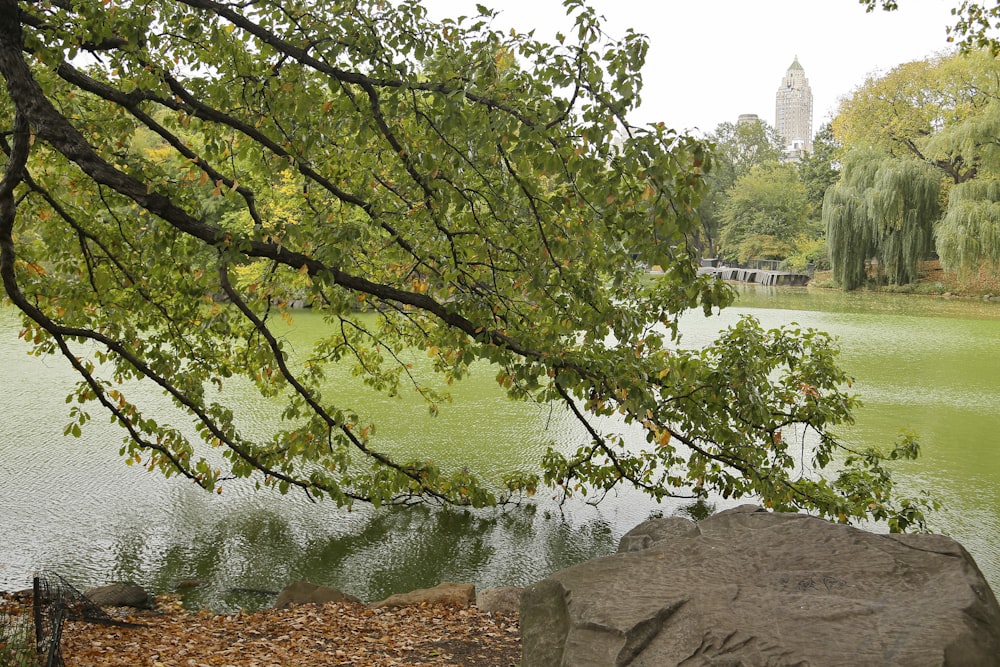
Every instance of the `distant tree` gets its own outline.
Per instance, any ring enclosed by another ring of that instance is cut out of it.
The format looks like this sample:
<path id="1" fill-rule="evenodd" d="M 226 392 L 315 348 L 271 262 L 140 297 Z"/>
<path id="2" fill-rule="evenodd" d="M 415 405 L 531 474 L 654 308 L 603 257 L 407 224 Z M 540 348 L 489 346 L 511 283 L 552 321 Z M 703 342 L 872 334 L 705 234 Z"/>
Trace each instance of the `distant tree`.
<path id="1" fill-rule="evenodd" d="M 913 157 L 933 166 L 955 184 L 975 178 L 980 168 L 980 147 L 993 142 L 994 137 L 981 134 L 974 136 L 966 133 L 962 142 L 946 141 L 941 138 L 958 126 L 964 126 L 988 110 L 1000 97 L 1000 61 L 982 51 L 947 55 L 903 64 L 883 76 L 872 76 L 848 98 L 844 100 L 833 122 L 833 134 L 846 151 L 876 147 L 895 157 Z"/>
<path id="2" fill-rule="evenodd" d="M 722 240 L 726 256 L 744 262 L 751 258 L 768 259 L 784 259 L 795 251 L 797 240 L 804 235 L 812 209 L 806 188 L 799 178 L 795 165 L 788 163 L 771 163 L 755 166 L 739 178 L 729 192 L 722 214 L 723 227 Z"/>
<path id="3" fill-rule="evenodd" d="M 740 177 L 746 174 L 755 166 L 779 161 L 782 156 L 782 141 L 773 128 L 764 121 L 757 120 L 734 123 L 728 122 L 720 123 L 708 137 L 709 141 L 715 144 L 717 160 L 715 176 L 726 189 Z"/>
<path id="4" fill-rule="evenodd" d="M 813 139 L 813 152 L 807 155 L 798 163 L 799 177 L 806 189 L 808 199 L 813 206 L 813 210 L 818 216 L 821 211 L 823 200 L 826 190 L 838 180 L 840 173 L 840 152 L 841 146 L 834 136 L 831 122 L 826 122 L 820 129 Z"/>
<path id="5" fill-rule="evenodd" d="M 977 271 L 983 262 L 992 263 L 1000 248 L 994 248 L 989 222 L 994 186 L 990 183 L 970 185 L 977 180 L 992 181 L 1000 176 L 1000 147 L 996 139 L 1000 134 L 1000 62 L 984 50 L 947 55 L 902 65 L 883 77 L 870 79 L 845 102 L 834 122 L 834 132 L 845 148 L 876 149 L 898 158 L 917 159 L 936 169 L 944 181 L 942 193 L 945 215 L 934 235 L 938 253 L 946 269 L 963 272 Z"/>
<path id="6" fill-rule="evenodd" d="M 827 243 L 830 251 L 834 280 L 847 290 L 857 289 L 868 280 L 868 262 L 874 262 L 874 280 L 906 285 L 917 278 L 917 263 L 926 258 L 933 248 L 933 226 L 939 215 L 940 174 L 925 163 L 911 158 L 894 158 L 876 150 L 858 151 L 846 155 L 841 180 L 827 191 L 823 209 L 823 219 L 827 227 Z"/>
<path id="7" fill-rule="evenodd" d="M 762 120 L 738 123 L 723 122 L 706 138 L 715 145 L 713 169 L 708 177 L 709 190 L 700 207 L 702 235 L 706 240 L 706 246 L 712 254 L 717 254 L 717 246 L 723 226 L 722 213 L 725 208 L 730 190 L 739 178 L 758 165 L 776 163 L 782 156 L 781 140 L 770 126 Z"/>

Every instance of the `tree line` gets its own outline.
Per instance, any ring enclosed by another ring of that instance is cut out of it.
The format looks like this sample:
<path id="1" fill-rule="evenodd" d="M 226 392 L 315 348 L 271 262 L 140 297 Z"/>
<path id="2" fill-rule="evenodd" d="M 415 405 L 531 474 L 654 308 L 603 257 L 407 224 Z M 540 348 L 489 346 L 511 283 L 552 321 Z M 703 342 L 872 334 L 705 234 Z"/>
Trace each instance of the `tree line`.
<path id="1" fill-rule="evenodd" d="M 832 268 L 834 281 L 848 291 L 869 284 L 906 284 L 917 280 L 919 262 L 938 257 L 943 267 L 963 278 L 996 271 L 1000 264 L 1000 191 L 998 142 L 1000 126 L 1000 63 L 988 48 L 942 53 L 920 61 L 903 64 L 886 73 L 873 75 L 842 101 L 838 113 L 815 137 L 813 154 L 794 164 L 781 161 L 781 140 L 763 121 L 721 124 L 709 138 L 717 147 L 721 167 L 710 178 L 710 194 L 702 208 L 704 251 L 738 262 L 753 258 L 784 260 L 790 269 L 801 270 L 808 262 L 818 268 Z"/>

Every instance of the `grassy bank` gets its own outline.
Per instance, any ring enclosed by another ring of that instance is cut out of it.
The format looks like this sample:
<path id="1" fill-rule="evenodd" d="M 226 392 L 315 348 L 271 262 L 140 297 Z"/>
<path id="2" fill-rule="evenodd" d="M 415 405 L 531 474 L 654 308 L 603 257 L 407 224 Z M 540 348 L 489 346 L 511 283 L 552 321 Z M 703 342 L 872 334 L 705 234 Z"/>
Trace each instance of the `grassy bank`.
<path id="1" fill-rule="evenodd" d="M 1000 273 L 985 269 L 972 273 L 945 272 L 937 259 L 919 264 L 919 278 L 916 282 L 905 285 L 886 285 L 865 287 L 867 291 L 956 297 L 979 298 L 987 297 L 1000 299 Z M 810 287 L 838 289 L 829 270 L 816 273 L 810 283 Z"/>

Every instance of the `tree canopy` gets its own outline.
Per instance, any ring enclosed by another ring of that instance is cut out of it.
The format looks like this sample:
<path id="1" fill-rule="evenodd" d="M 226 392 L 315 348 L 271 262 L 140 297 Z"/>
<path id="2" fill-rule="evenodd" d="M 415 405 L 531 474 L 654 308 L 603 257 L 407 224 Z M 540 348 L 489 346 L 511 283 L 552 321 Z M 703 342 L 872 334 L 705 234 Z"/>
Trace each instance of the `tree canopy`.
<path id="1" fill-rule="evenodd" d="M 704 143 L 661 126 L 633 127 L 627 117 L 638 101 L 646 40 L 634 33 L 608 41 L 594 12 L 576 0 L 566 0 L 569 29 L 549 43 L 527 34 L 491 30 L 491 12 L 433 24 L 419 3 L 180 0 L 0 2 L 0 73 L 7 86 L 0 108 L 5 165 L 0 187 L 0 272 L 8 300 L 25 315 L 24 337 L 38 355 L 61 355 L 82 378 L 70 395 L 68 434 L 83 433 L 96 406 L 123 428 L 125 458 L 213 489 L 229 475 L 344 503 L 436 501 L 481 506 L 549 484 L 568 494 L 632 484 L 654 496 L 754 495 L 777 509 L 805 508 L 832 517 L 887 519 L 895 530 L 920 520 L 919 503 L 895 499 L 884 460 L 916 452 L 909 440 L 888 451 L 851 452 L 832 434 L 856 406 L 829 336 L 792 327 L 769 332 L 745 319 L 704 349 L 684 349 L 677 330 L 680 313 L 695 307 L 709 312 L 731 301 L 727 287 L 698 275 L 689 248 L 712 156 Z M 445 400 L 412 372 L 406 351 L 423 349 L 449 382 L 487 363 L 512 398 L 556 402 L 575 415 L 589 435 L 574 453 L 551 451 L 534 471 L 513 470 L 499 485 L 479 480 L 472 471 L 401 458 L 379 441 L 361 406 L 344 405 L 323 379 L 326 365 L 351 362 L 365 382 L 389 394 L 413 388 L 435 409 Z M 221 390 L 241 377 L 284 407 L 282 431 L 260 440 L 243 433 Z M 326 319 L 329 333 L 309 352 L 292 355 L 275 326 L 293 299 L 303 301 Z M 196 424 L 197 437 L 132 399 L 127 383 L 135 378 L 154 383 Z M 646 448 L 628 446 L 625 430 L 641 430 Z M 664 277 L 651 281 L 640 268 L 664 266 Z M 836 459 L 842 470 L 826 479 L 819 473 Z"/>
<path id="2" fill-rule="evenodd" d="M 805 232 L 812 208 L 805 185 L 801 182 L 796 165 L 789 163 L 770 163 L 756 166 L 738 179 L 728 194 L 722 214 L 723 226 L 722 238 L 725 254 L 743 262 L 752 259 L 783 259 L 792 254 L 797 241 Z"/>
<path id="3" fill-rule="evenodd" d="M 982 133 L 975 137 L 967 131 L 951 140 L 957 128 L 964 127 L 991 108 L 1000 93 L 997 82 L 1000 74 L 1000 63 L 986 51 L 942 55 L 902 64 L 884 75 L 874 75 L 842 102 L 833 124 L 834 135 L 846 150 L 876 147 L 896 157 L 914 157 L 935 167 L 954 184 L 975 178 L 981 165 L 980 150 L 993 142 L 994 136 Z"/>
<path id="4" fill-rule="evenodd" d="M 821 209 L 826 190 L 836 182 L 840 174 L 840 159 L 841 145 L 834 137 L 831 123 L 827 122 L 822 126 L 813 139 L 813 152 L 807 155 L 798 163 L 800 179 L 806 188 L 808 199 L 818 213 Z"/>
<path id="5" fill-rule="evenodd" d="M 713 176 L 721 180 L 726 188 L 757 165 L 778 162 L 782 156 L 782 140 L 771 126 L 758 118 L 735 123 L 727 122 L 720 123 L 708 138 L 716 146 L 718 157 Z"/>
<path id="6" fill-rule="evenodd" d="M 713 167 L 708 176 L 709 192 L 703 197 L 700 209 L 702 224 L 702 248 L 705 254 L 716 255 L 720 249 L 718 245 L 725 223 L 722 218 L 730 192 L 738 178 L 746 174 L 755 166 L 777 162 L 782 154 L 780 139 L 769 125 L 758 119 L 720 123 L 706 139 L 715 147 Z"/>
<path id="7" fill-rule="evenodd" d="M 855 157 L 867 155 L 874 161 L 870 169 L 883 169 L 888 155 L 904 164 L 915 159 L 934 169 L 942 181 L 941 196 L 945 214 L 940 223 L 932 219 L 934 244 L 926 248 L 926 252 L 936 250 L 946 268 L 961 272 L 978 271 L 983 263 L 992 265 L 1000 254 L 1000 246 L 994 246 L 995 236 L 989 233 L 989 218 L 980 217 L 991 212 L 993 182 L 1000 173 L 1000 158 L 996 138 L 1000 129 L 1000 61 L 987 51 L 979 50 L 942 55 L 901 65 L 884 76 L 871 78 L 843 103 L 833 125 L 835 135 Z M 855 258 L 865 242 L 843 234 L 847 228 L 842 228 L 835 248 L 830 237 L 831 254 Z M 890 279 L 914 278 L 915 269 L 901 273 L 889 272 Z M 859 220 L 855 226 L 868 224 Z M 846 211 L 839 207 L 830 210 Z"/>

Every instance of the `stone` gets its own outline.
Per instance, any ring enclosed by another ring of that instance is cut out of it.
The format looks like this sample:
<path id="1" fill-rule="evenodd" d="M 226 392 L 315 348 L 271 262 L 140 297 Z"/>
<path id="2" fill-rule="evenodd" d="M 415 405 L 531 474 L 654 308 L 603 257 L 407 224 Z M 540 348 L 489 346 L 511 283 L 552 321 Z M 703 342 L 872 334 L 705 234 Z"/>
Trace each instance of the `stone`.
<path id="1" fill-rule="evenodd" d="M 523 667 L 649 667 L 666 665 L 747 667 L 763 665 L 915 667 L 953 665 L 1000 666 L 1000 608 L 995 597 L 972 558 L 956 541 L 941 535 L 881 535 L 803 515 L 768 512 L 754 506 L 740 506 L 684 528 L 675 521 L 643 528 L 651 546 L 589 561 L 560 571 L 523 591 L 520 618 L 523 646 Z M 655 540 L 666 531 L 677 535 Z"/>
<path id="2" fill-rule="evenodd" d="M 275 608 L 282 609 L 294 605 L 314 603 L 315 604 L 323 604 L 333 602 L 345 602 L 360 603 L 359 599 L 352 595 L 343 592 L 338 589 L 303 581 L 295 581 L 285 586 L 278 594 L 275 604 Z"/>
<path id="3" fill-rule="evenodd" d="M 151 607 L 151 595 L 141 586 L 129 583 L 112 583 L 107 585 L 96 587 L 84 591 L 84 595 L 95 605 L 105 607 L 132 607 L 144 609 Z"/>
<path id="4" fill-rule="evenodd" d="M 645 549 L 659 542 L 667 539 L 688 537 L 697 534 L 698 528 L 691 520 L 680 517 L 650 519 L 638 525 L 623 535 L 619 542 L 618 552 L 621 553 Z"/>
<path id="5" fill-rule="evenodd" d="M 370 608 L 386 608 L 407 606 L 432 605 L 446 605 L 468 607 L 476 600 L 475 585 L 470 583 L 443 582 L 432 588 L 426 589 L 418 589 L 407 593 L 391 595 L 384 600 L 370 604 Z"/>
<path id="6" fill-rule="evenodd" d="M 524 587 L 510 586 L 479 590 L 476 592 L 475 603 L 477 608 L 483 612 L 511 614 L 519 613 L 521 594 Z"/>

